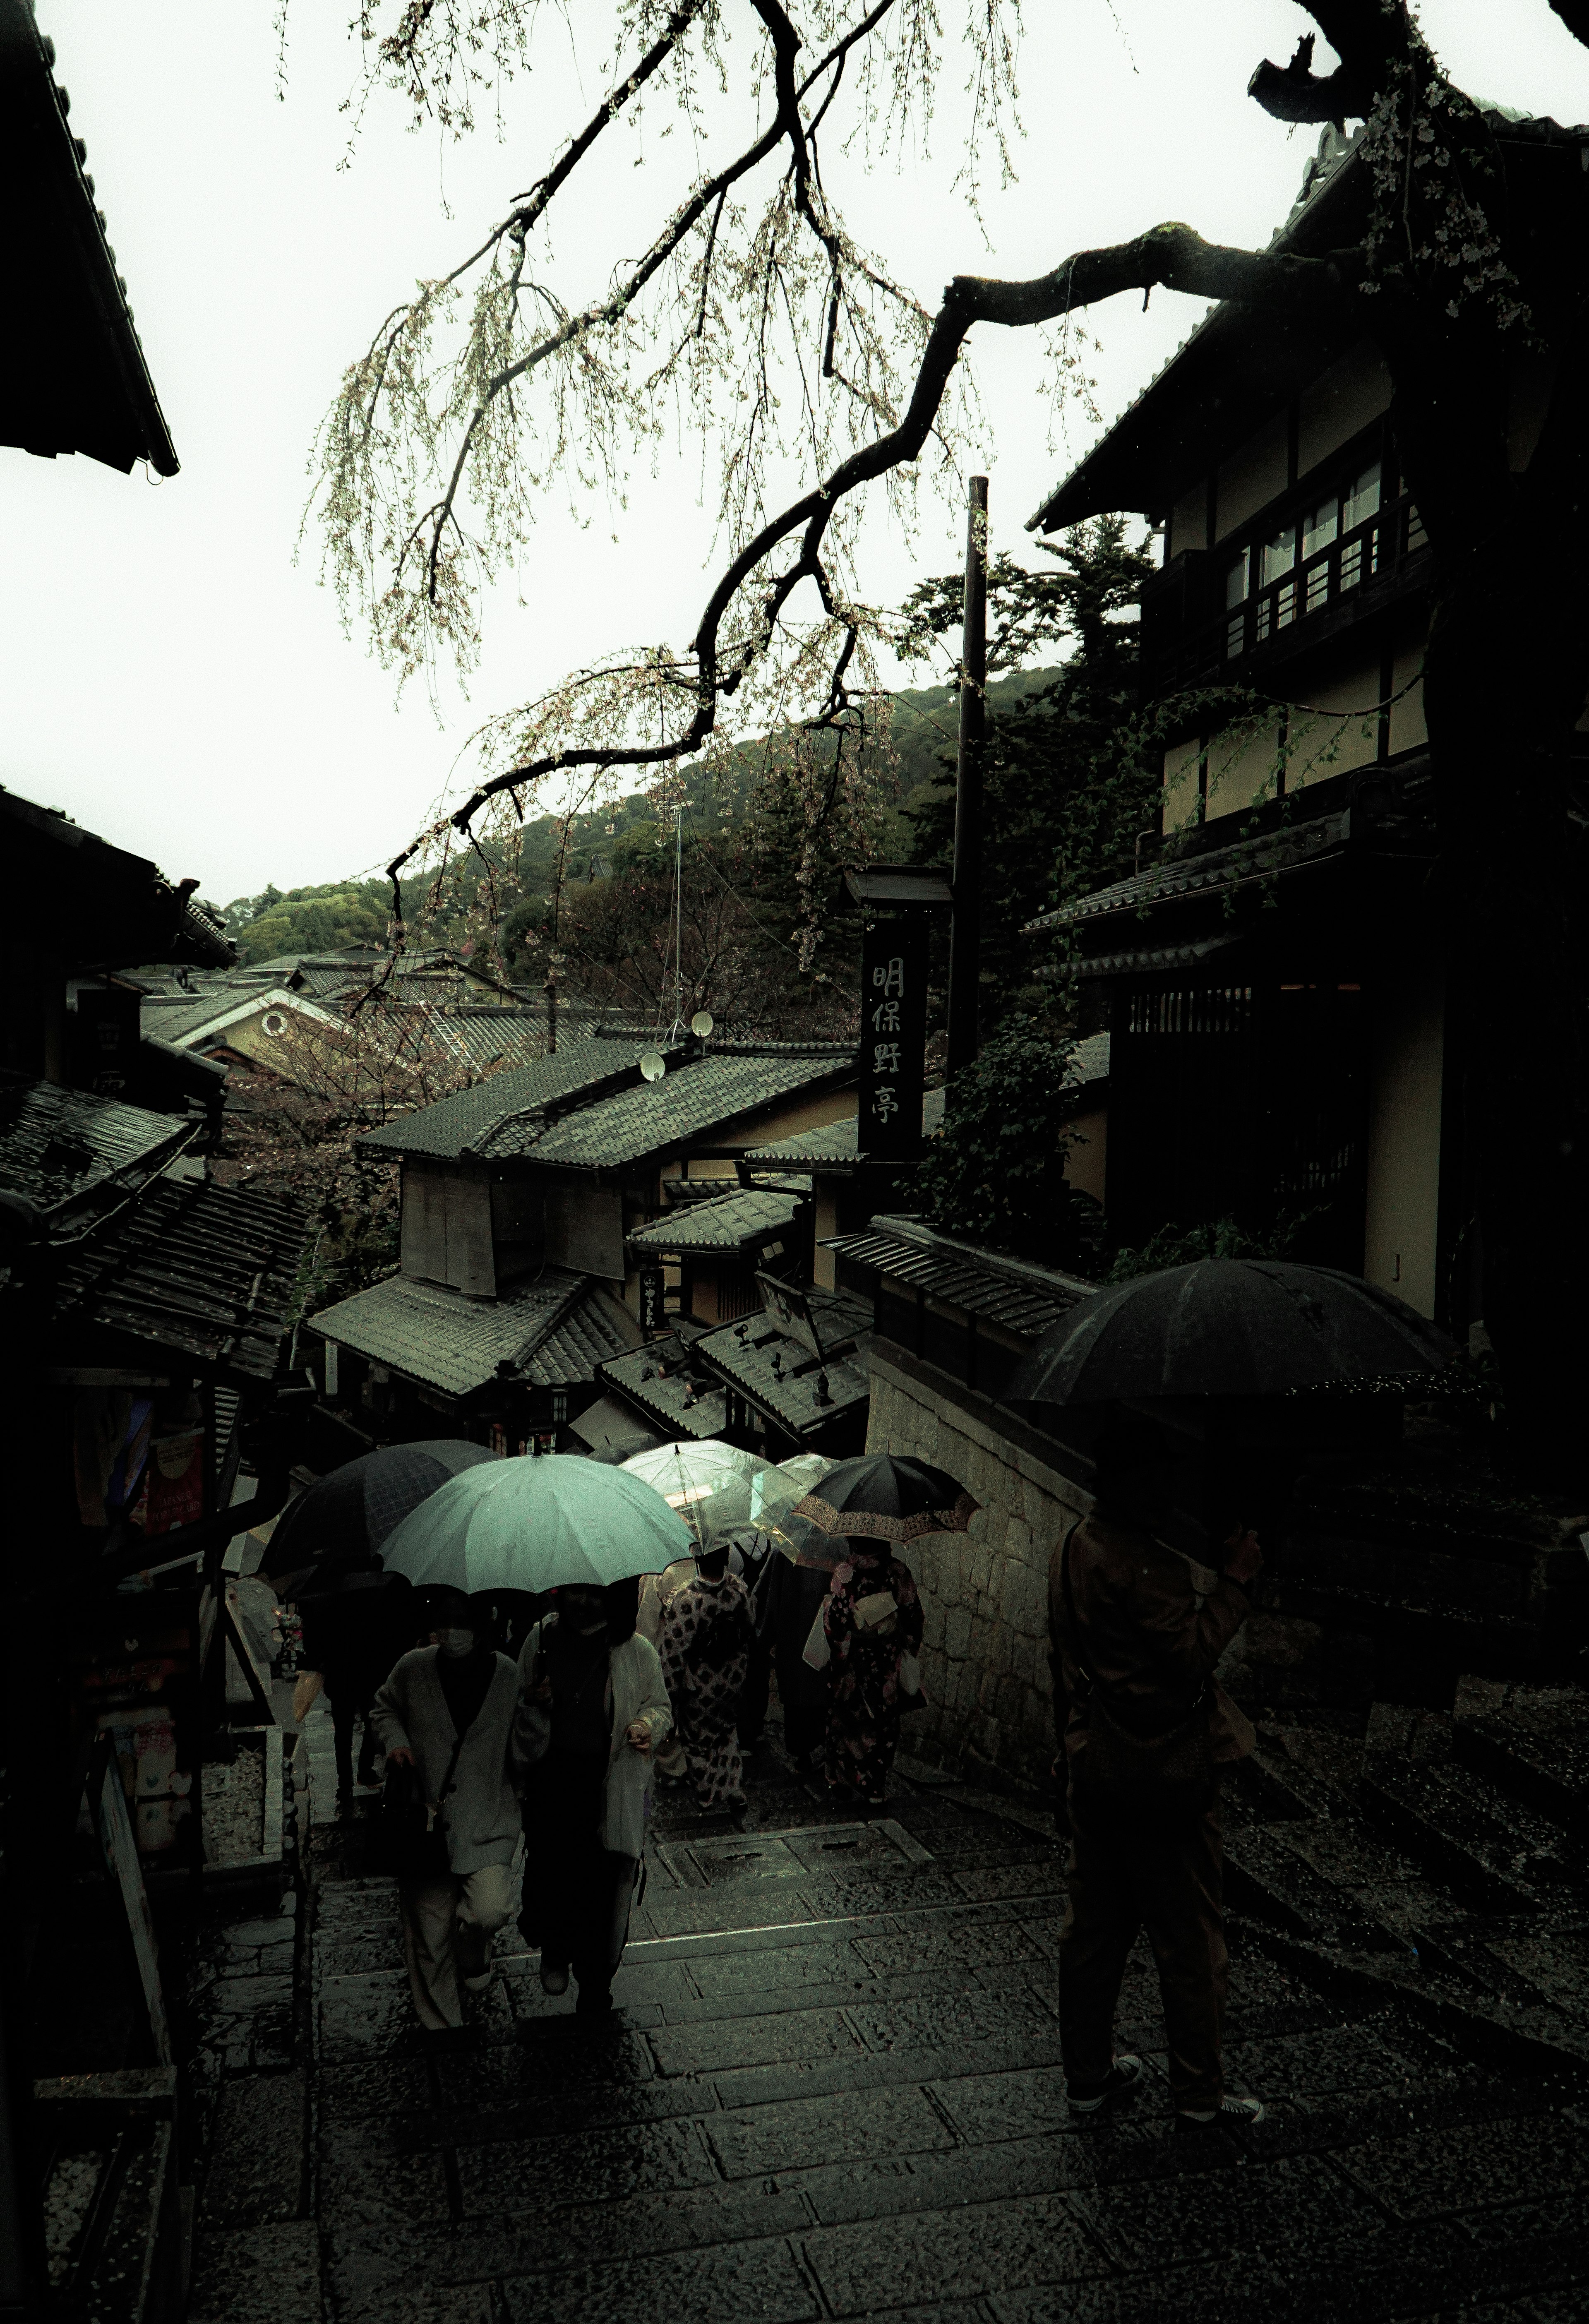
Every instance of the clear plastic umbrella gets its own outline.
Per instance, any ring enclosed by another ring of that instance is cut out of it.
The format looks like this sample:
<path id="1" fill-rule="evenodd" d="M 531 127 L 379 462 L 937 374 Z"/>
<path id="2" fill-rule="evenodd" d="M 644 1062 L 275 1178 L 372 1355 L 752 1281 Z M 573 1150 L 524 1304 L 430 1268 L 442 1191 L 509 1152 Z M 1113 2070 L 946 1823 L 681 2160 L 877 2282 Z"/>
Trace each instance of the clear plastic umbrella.
<path id="1" fill-rule="evenodd" d="M 556 1454 L 501 1459 L 467 1470 L 433 1493 L 391 1535 L 383 1550 L 386 1572 L 406 1574 L 416 1585 L 448 1584 L 469 1593 L 495 1590 L 540 1591 L 578 1585 L 599 1585 L 657 1572 L 691 1550 L 689 1530 L 655 1490 L 624 1471 L 578 1456 Z"/>
<path id="2" fill-rule="evenodd" d="M 714 1439 L 674 1442 L 637 1453 L 623 1463 L 621 1471 L 643 1482 L 665 1499 L 690 1528 L 697 1552 L 709 1546 L 716 1536 L 755 1521 L 755 1494 L 765 1480 L 777 1475 L 772 1464 L 762 1456 Z"/>

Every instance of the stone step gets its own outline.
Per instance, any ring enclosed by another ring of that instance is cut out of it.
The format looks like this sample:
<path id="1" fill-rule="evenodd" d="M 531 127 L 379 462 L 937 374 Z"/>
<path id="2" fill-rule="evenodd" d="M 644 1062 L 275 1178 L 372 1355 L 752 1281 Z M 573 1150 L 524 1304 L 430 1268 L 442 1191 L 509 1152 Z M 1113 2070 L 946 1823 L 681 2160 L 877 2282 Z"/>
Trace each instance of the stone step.
<path id="1" fill-rule="evenodd" d="M 1454 1753 L 1450 1716 L 1404 1705 L 1375 1703 L 1365 1738 L 1361 1794 L 1364 1814 L 1373 1826 L 1470 1908 L 1483 1912 L 1526 1912 L 1572 1889 L 1580 1871 L 1558 1829 L 1461 1762 Z"/>
<path id="2" fill-rule="evenodd" d="M 1589 1838 L 1589 1694 L 1578 1686 L 1539 1686 L 1464 1674 L 1458 1682 L 1453 1720 L 1453 1744 L 1456 1757 L 1475 1774 L 1581 1838 Z"/>

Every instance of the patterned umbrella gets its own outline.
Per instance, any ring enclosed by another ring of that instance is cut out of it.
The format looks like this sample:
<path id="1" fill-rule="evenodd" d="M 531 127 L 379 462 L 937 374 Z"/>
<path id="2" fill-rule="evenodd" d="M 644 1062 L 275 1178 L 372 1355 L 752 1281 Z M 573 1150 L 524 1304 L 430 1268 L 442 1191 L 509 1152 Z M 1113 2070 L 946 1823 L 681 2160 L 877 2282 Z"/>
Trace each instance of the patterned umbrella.
<path id="1" fill-rule="evenodd" d="M 365 1564 L 409 1514 L 454 1475 L 494 1458 L 485 1447 L 462 1440 L 444 1439 L 380 1447 L 328 1472 L 291 1504 L 274 1528 L 264 1565 L 273 1578 L 306 1568 L 324 1559 L 352 1564 Z"/>
<path id="2" fill-rule="evenodd" d="M 901 1545 L 934 1531 L 965 1532 L 980 1504 L 947 1472 L 913 1458 L 878 1452 L 839 1462 L 821 1482 L 820 1490 L 809 1492 L 794 1504 L 792 1516 L 808 1518 L 826 1534 L 876 1538 Z"/>

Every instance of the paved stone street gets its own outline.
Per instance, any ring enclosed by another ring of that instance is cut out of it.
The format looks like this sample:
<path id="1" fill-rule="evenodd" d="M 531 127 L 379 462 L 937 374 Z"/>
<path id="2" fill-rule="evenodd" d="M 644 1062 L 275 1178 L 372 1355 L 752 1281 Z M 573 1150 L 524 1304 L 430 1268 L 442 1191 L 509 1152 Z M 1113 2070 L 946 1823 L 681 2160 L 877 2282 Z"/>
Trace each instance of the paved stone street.
<path id="1" fill-rule="evenodd" d="M 660 1805 L 649 1886 L 616 1990 L 621 2014 L 595 2034 L 544 1996 L 513 1932 L 499 1980 L 457 2037 L 422 2037 L 410 2014 L 393 1886 L 359 1871 L 360 1821 L 332 1818 L 328 1721 L 317 1713 L 301 1742 L 315 1774 L 308 1891 L 297 1914 L 296 2059 L 233 2043 L 203 2207 L 192 2313 L 197 2324 L 728 2324 L 856 2318 L 945 2324 L 1187 2324 L 1204 2318 L 1472 2319 L 1474 2324 L 1568 2324 L 1589 2299 L 1589 2128 L 1561 2051 L 1476 2013 L 1390 1955 L 1380 1976 L 1280 1928 L 1238 1923 L 1230 2035 L 1232 2085 L 1265 2097 L 1271 2119 L 1253 2134 L 1170 2133 L 1156 1979 L 1144 1951 L 1129 1972 L 1122 2035 L 1148 2058 L 1147 2083 L 1115 2117 L 1074 2128 L 1065 2106 L 1055 2009 L 1062 1860 L 1041 1810 L 915 1770 L 879 1821 L 835 1821 L 772 1750 L 753 1765 L 753 1828 L 743 1835 L 671 1800 Z M 233 1932 L 251 1942 L 258 2002 L 281 2044 L 282 1939 L 259 1920 Z M 1254 1865 L 1283 1825 L 1255 1822 L 1245 1784 L 1231 1802 L 1234 1851 Z M 1339 1825 L 1336 1871 L 1353 1878 L 1377 1843 Z M 1372 1871 L 1421 1887 L 1381 1847 Z"/>

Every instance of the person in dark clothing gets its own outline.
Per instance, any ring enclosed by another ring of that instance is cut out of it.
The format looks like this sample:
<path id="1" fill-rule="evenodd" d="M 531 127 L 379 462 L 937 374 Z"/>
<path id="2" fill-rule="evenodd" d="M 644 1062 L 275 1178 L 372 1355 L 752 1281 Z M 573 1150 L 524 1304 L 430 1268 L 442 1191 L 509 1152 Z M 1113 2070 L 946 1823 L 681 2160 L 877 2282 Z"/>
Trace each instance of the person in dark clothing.
<path id="1" fill-rule="evenodd" d="M 775 1670 L 779 1701 L 782 1710 L 784 1745 L 799 1774 L 808 1774 L 823 1741 L 827 1720 L 827 1687 L 825 1673 L 804 1661 L 804 1650 L 829 1591 L 831 1574 L 819 1567 L 798 1566 L 780 1551 L 767 1560 L 753 1605 L 757 1631 Z"/>
<path id="2" fill-rule="evenodd" d="M 1217 1770 L 1252 1748 L 1252 1728 L 1211 1678 L 1216 1662 L 1249 1612 L 1248 1589 L 1262 1561 L 1256 1536 L 1238 1522 L 1224 1541 L 1223 1571 L 1204 1565 L 1159 1538 L 1169 1507 L 1169 1468 L 1151 1424 L 1113 1423 L 1099 1448 L 1095 1508 L 1067 1532 L 1049 1565 L 1049 1628 L 1070 1838 L 1067 1907 L 1058 1946 L 1061 2047 L 1072 2112 L 1088 2115 L 1141 2079 L 1141 2060 L 1113 2053 L 1113 2020 L 1128 1955 L 1145 1927 L 1158 1966 L 1169 2043 L 1169 2074 L 1178 2127 L 1263 2119 L 1258 2100 L 1226 2095 L 1220 2051 L 1227 1981 Z"/>
<path id="3" fill-rule="evenodd" d="M 355 1784 L 353 1745 L 356 1725 L 364 1722 L 356 1779 L 362 1788 L 374 1787 L 379 1740 L 371 1719 L 374 1695 L 402 1653 L 412 1643 L 416 1618 L 412 1588 L 405 1577 L 383 1573 L 377 1555 L 331 1563 L 328 1560 L 297 1598 L 303 1625 L 301 1670 L 320 1673 L 332 1719 L 339 1803 L 350 1801 Z"/>
<path id="4" fill-rule="evenodd" d="M 524 1783 L 526 1865 L 521 1933 L 540 1954 L 541 1987 L 551 1997 L 566 1993 L 571 1974 L 578 1987 L 577 2014 L 596 2016 L 611 2011 L 611 1984 L 622 1958 L 641 1870 L 653 1752 L 670 1730 L 671 1716 L 655 1647 L 634 1629 L 637 1591 L 633 1583 L 611 1590 L 568 1588 L 556 1592 L 553 1610 L 529 1634 L 520 1659 L 522 1692 L 517 1755 Z"/>

